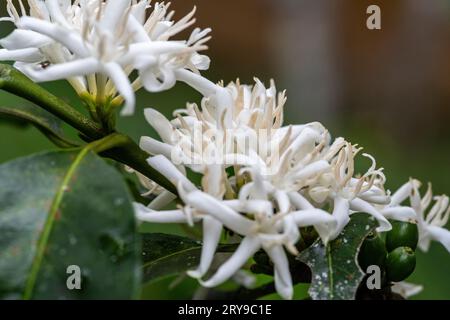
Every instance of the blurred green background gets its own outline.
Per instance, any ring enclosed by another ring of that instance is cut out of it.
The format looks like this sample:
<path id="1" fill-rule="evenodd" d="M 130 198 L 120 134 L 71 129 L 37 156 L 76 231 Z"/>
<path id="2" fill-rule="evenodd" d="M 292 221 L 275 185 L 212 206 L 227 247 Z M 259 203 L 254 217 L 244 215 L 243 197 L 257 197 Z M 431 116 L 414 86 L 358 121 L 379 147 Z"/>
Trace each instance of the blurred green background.
<path id="1" fill-rule="evenodd" d="M 204 74 L 215 80 L 224 79 L 226 83 L 239 77 L 242 82 L 251 82 L 253 76 L 257 76 L 266 83 L 273 77 L 279 89 L 288 88 L 288 97 L 286 123 L 321 121 L 335 137 L 341 136 L 364 147 L 365 151 L 375 156 L 379 165 L 385 168 L 388 189 L 394 190 L 413 176 L 424 182 L 432 181 L 435 194 L 450 193 L 450 59 L 450 0 L 351 1 L 301 0 L 230 0 L 174 0 L 172 6 L 179 18 L 197 4 L 197 26 L 214 28 L 208 54 L 213 60 L 210 70 Z M 433 243 L 428 254 L 419 253 L 417 269 L 408 281 L 424 285 L 425 290 L 414 299 L 450 299 L 450 256 L 440 244 Z M 159 94 L 138 93 L 138 106 L 135 116 L 119 119 L 119 128 L 137 140 L 140 136 L 154 134 L 141 115 L 144 107 L 155 107 L 169 116 L 174 109 L 183 107 L 187 101 L 198 101 L 200 97 L 190 88 L 180 84 L 171 91 Z M 0 162 L 54 148 L 36 129 L 12 125 L 0 120 Z M 145 298 L 188 298 L 196 284 L 193 280 L 185 280 L 171 291 L 166 289 L 173 279 L 167 279 L 144 289 Z M 382 12 L 382 30 L 371 31 L 366 28 L 366 9 L 369 4 L 379 4 Z M 81 108 L 70 87 L 64 82 L 44 84 L 51 91 Z M 27 102 L 0 91 L 0 104 L 12 106 Z M 178 228 L 163 229 L 159 226 L 147 226 L 151 231 L 180 233 Z M 7 24 L 0 24 L 0 36 L 6 35 L 12 28 Z M 361 170 L 370 164 L 363 159 L 358 166 Z M 300 285 L 297 293 L 300 297 L 307 288 Z M 3 0 L 0 9 L 3 17 L 5 9 Z M 68 128 L 70 135 L 75 133 Z"/>

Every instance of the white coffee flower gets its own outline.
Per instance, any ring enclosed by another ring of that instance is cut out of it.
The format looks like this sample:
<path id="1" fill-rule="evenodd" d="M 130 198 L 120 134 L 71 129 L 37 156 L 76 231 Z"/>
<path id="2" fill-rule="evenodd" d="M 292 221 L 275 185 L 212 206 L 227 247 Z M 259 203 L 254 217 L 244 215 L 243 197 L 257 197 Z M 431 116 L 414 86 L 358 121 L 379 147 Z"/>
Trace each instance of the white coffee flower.
<path id="1" fill-rule="evenodd" d="M 258 144 L 265 143 L 260 152 L 271 152 L 267 149 L 273 148 L 281 141 L 282 135 L 278 137 L 272 137 L 280 127 L 282 122 L 282 111 L 285 101 L 284 93 L 280 93 L 277 100 L 275 87 L 272 82 L 270 89 L 266 89 L 258 79 L 254 87 L 241 85 L 238 83 L 230 83 L 227 87 L 211 84 L 217 90 L 221 90 L 231 103 L 225 108 L 221 109 L 211 95 L 202 99 L 201 109 L 195 104 L 188 104 L 186 109 L 178 110 L 174 113 L 175 119 L 170 122 L 156 110 L 150 109 L 145 110 L 146 118 L 159 134 L 165 146 L 166 156 L 170 152 L 172 161 L 181 164 L 185 165 L 198 172 L 202 172 L 209 163 L 222 164 L 228 167 L 240 161 L 244 161 L 248 158 L 250 153 L 258 155 Z M 161 144 L 148 136 L 141 139 L 141 147 L 152 155 L 161 152 Z M 233 154 L 240 153 L 240 159 L 233 159 Z M 251 150 L 241 150 L 246 147 Z M 230 122 L 224 122 L 227 118 Z"/>
<path id="2" fill-rule="evenodd" d="M 113 106 L 120 105 L 125 99 L 125 107 L 121 114 L 133 114 L 135 99 L 134 92 L 142 87 L 152 92 L 170 89 L 176 82 L 175 70 L 187 68 L 197 72 L 209 67 L 209 58 L 200 56 L 197 52 L 206 48 L 204 44 L 209 38 L 206 37 L 210 30 L 195 29 L 187 41 L 169 40 L 175 35 L 192 25 L 196 21 L 192 18 L 196 9 L 177 22 L 172 21 L 173 12 L 168 11 L 169 4 L 156 3 L 148 19 L 147 12 L 150 7 L 150 0 L 83 0 L 68 1 L 48 0 L 43 1 L 29 0 L 30 10 L 28 14 L 19 0 L 19 9 L 9 0 L 7 6 L 10 17 L 2 19 L 15 22 L 16 30 L 0 42 L 5 49 L 0 50 L 0 60 L 9 60 L 16 61 L 15 66 L 36 82 L 68 79 L 79 95 L 102 103 L 109 102 Z M 138 70 L 138 78 L 131 79 L 133 70 Z"/>
<path id="3" fill-rule="evenodd" d="M 141 137 L 141 148 L 150 154 L 162 154 L 178 164 L 184 165 L 201 174 L 210 164 L 221 164 L 224 168 L 233 167 L 235 175 L 230 179 L 234 191 L 240 194 L 240 199 L 245 200 L 250 194 L 259 192 L 253 188 L 255 180 L 263 179 L 264 196 L 272 196 L 279 200 L 281 212 L 287 212 L 296 206 L 291 204 L 287 192 L 297 191 L 314 182 L 318 175 L 329 168 L 329 162 L 321 158 L 324 149 L 332 151 L 334 147 L 328 147 L 330 137 L 326 129 L 319 123 L 282 127 L 284 103 L 286 99 L 284 92 L 277 95 L 273 80 L 268 90 L 257 78 L 255 86 L 242 85 L 238 82 L 229 84 L 226 88 L 216 84 L 217 90 L 224 90 L 233 103 L 220 114 L 216 113 L 219 108 L 216 99 L 210 96 L 202 99 L 201 109 L 195 104 L 188 104 L 187 109 L 175 111 L 176 118 L 170 121 L 157 111 L 152 109 L 145 109 L 145 117 L 160 136 L 162 142 L 150 137 Z M 230 122 L 224 122 L 227 117 Z M 243 189 L 239 190 L 244 183 Z"/>
<path id="4" fill-rule="evenodd" d="M 376 206 L 380 211 L 386 218 L 406 222 L 417 223 L 417 216 L 415 211 L 409 206 L 403 206 L 402 204 L 405 200 L 409 198 L 414 187 L 420 187 L 421 183 L 417 180 L 411 179 L 410 181 L 399 188 L 390 198 L 391 202 L 387 205 L 380 205 Z"/>
<path id="5" fill-rule="evenodd" d="M 219 163 L 225 167 L 233 167 L 235 175 L 231 179 L 242 201 L 250 194 L 260 192 L 253 189 L 255 180 L 265 180 L 260 186 L 265 189 L 263 193 L 278 199 L 283 213 L 291 210 L 309 209 L 315 206 L 320 208 L 331 201 L 334 207 L 333 216 L 337 224 L 334 231 L 330 231 L 329 226 L 317 226 L 319 234 L 325 243 L 337 237 L 349 221 L 351 213 L 355 211 L 368 212 L 380 222 L 379 232 L 388 230 L 392 227 L 386 218 L 391 217 L 398 209 L 382 210 L 390 201 L 389 195 L 384 191 L 385 178 L 381 169 L 377 169 L 373 157 L 366 155 L 374 163 L 363 177 L 354 177 L 354 159 L 359 150 L 340 137 L 332 143 L 327 130 L 319 123 L 282 127 L 282 111 L 286 99 L 284 93 L 279 94 L 277 100 L 274 83 L 267 90 L 257 78 L 255 86 L 243 86 L 238 83 L 232 83 L 226 87 L 213 84 L 195 75 L 190 75 L 190 84 L 196 81 L 203 92 L 216 92 L 202 99 L 201 108 L 194 104 L 188 105 L 187 109 L 175 111 L 177 118 L 170 121 L 154 109 L 145 109 L 146 119 L 158 133 L 162 142 L 147 136 L 141 139 L 141 148 L 151 154 L 162 154 L 179 164 L 185 165 L 201 174 L 205 167 L 213 163 Z M 315 204 L 310 204 L 306 198 L 312 199 Z M 256 143 L 248 143 L 252 138 Z M 188 72 L 180 71 L 184 76 Z"/>
<path id="6" fill-rule="evenodd" d="M 275 265 L 275 276 L 277 291 L 285 298 L 292 298 L 292 281 L 283 247 L 297 255 L 295 246 L 300 236 L 299 227 L 322 225 L 330 225 L 334 223 L 333 217 L 324 211 L 313 208 L 307 210 L 283 211 L 282 197 L 271 200 L 268 194 L 264 194 L 240 195 L 239 199 L 226 200 L 225 194 L 229 187 L 223 167 L 217 165 L 208 167 L 202 181 L 202 192 L 196 188 L 175 167 L 166 157 L 156 156 L 149 159 L 149 164 L 163 174 L 171 181 L 178 184 L 178 192 L 185 205 L 178 210 L 158 211 L 136 204 L 137 217 L 141 221 L 164 223 L 186 223 L 203 222 L 203 247 L 200 265 L 197 269 L 187 273 L 196 278 L 201 278 L 209 269 L 222 233 L 223 225 L 235 233 L 244 237 L 236 252 L 217 272 L 211 279 L 201 283 L 205 286 L 216 286 L 229 279 L 238 272 L 248 259 L 260 248 L 267 251 Z M 245 188 L 241 190 L 246 193 Z"/>
<path id="7" fill-rule="evenodd" d="M 144 175 L 139 172 L 128 166 L 125 166 L 125 170 L 127 173 L 134 174 L 137 178 L 141 186 L 146 189 L 146 192 L 142 193 L 141 195 L 145 197 L 145 196 L 154 195 L 159 195 L 165 192 L 166 190 L 150 179 L 148 178 Z"/>
<path id="8" fill-rule="evenodd" d="M 237 176 L 240 167 L 252 167 L 272 181 L 277 188 L 282 184 L 288 189 L 300 189 L 302 181 L 306 181 L 306 175 L 311 175 L 327 166 L 327 162 L 317 158 L 318 152 L 330 139 L 327 130 L 319 123 L 282 127 L 283 119 L 283 108 L 286 100 L 284 92 L 277 94 L 273 80 L 268 90 L 257 78 L 254 86 L 241 85 L 239 81 L 226 86 L 210 84 L 223 93 L 222 97 L 227 96 L 232 103 L 222 110 L 213 95 L 202 99 L 201 109 L 195 104 L 188 104 L 187 108 L 175 112 L 175 119 L 170 121 L 157 111 L 152 109 L 145 109 L 145 115 L 147 120 L 160 136 L 162 142 L 149 137 L 141 137 L 141 148 L 150 154 L 163 154 L 175 163 L 184 165 L 201 174 L 209 164 L 221 164 L 226 167 L 234 167 Z"/>
<path id="9" fill-rule="evenodd" d="M 419 190 L 422 184 L 419 180 L 412 179 L 399 188 L 397 192 L 392 196 L 390 205 L 386 206 L 381 212 L 393 213 L 393 219 L 410 222 L 418 224 L 419 236 L 419 241 L 418 245 L 421 250 L 426 252 L 429 248 L 431 240 L 439 241 L 450 253 L 450 231 L 444 228 L 448 221 L 450 216 L 449 198 L 445 195 L 437 196 L 433 196 L 431 183 L 429 183 L 427 191 L 422 198 Z M 409 199 L 410 206 L 400 205 Z M 433 200 L 436 202 L 431 206 Z M 410 215 L 413 211 L 413 216 Z"/>
<path id="10" fill-rule="evenodd" d="M 373 216 L 378 221 L 379 225 L 376 231 L 383 232 L 387 231 L 392 228 L 389 222 L 376 206 L 382 204 L 388 204 L 390 201 L 390 197 L 384 190 L 385 177 L 381 169 L 377 169 L 375 159 L 371 156 L 367 154 L 362 154 L 372 161 L 372 165 L 365 174 L 360 177 L 354 177 L 354 159 L 361 149 L 356 147 L 351 144 L 340 139 L 335 141 L 337 148 L 332 148 L 332 153 L 328 152 L 327 157 L 332 156 L 334 152 L 338 151 L 337 155 L 330 160 L 331 169 L 322 174 L 315 184 L 306 190 L 306 194 L 319 205 L 324 204 L 330 201 L 333 205 L 333 215 L 337 222 L 337 228 L 331 233 L 325 237 L 329 240 L 333 240 L 338 236 L 350 220 L 351 213 L 356 212 L 363 212 Z M 343 147 L 339 150 L 340 144 Z"/>
<path id="11" fill-rule="evenodd" d="M 435 196 L 433 198 L 431 182 L 427 191 L 423 197 L 420 196 L 419 187 L 421 185 L 416 184 L 412 186 L 411 199 L 411 207 L 416 211 L 419 231 L 419 243 L 418 245 L 421 250 L 427 252 L 432 240 L 439 242 L 450 252 L 450 231 L 444 228 L 449 220 L 450 214 L 449 197 L 445 195 Z M 434 204 L 430 207 L 430 206 L 434 199 Z"/>
<path id="12" fill-rule="evenodd" d="M 140 222 L 162 223 L 186 223 L 192 226 L 196 222 L 202 222 L 203 230 L 203 244 L 200 264 L 196 270 L 192 270 L 187 273 L 194 278 L 201 278 L 208 270 L 213 260 L 222 232 L 223 227 L 221 222 L 209 215 L 197 210 L 191 206 L 185 197 L 183 192 L 191 192 L 199 190 L 185 177 L 185 173 L 180 171 L 164 156 L 160 155 L 148 159 L 148 164 L 157 170 L 182 191 L 180 195 L 185 205 L 176 210 L 159 210 L 171 201 L 163 202 L 162 198 L 156 198 L 148 207 L 135 203 L 135 210 L 137 218 Z M 225 173 L 220 166 L 210 166 L 206 171 L 202 181 L 203 190 L 219 200 L 222 200 L 226 192 L 225 183 Z"/>
<path id="13" fill-rule="evenodd" d="M 332 223 L 332 217 L 327 213 L 318 209 L 295 211 L 284 214 L 275 212 L 275 208 L 271 201 L 260 199 L 219 201 L 207 193 L 199 191 L 195 191 L 186 194 L 184 197 L 189 205 L 215 218 L 229 229 L 244 237 L 235 252 L 218 270 L 210 279 L 201 282 L 204 287 L 213 287 L 221 284 L 227 280 L 233 275 L 261 248 L 265 250 L 274 264 L 275 287 L 278 293 L 285 299 L 291 299 L 293 292 L 292 280 L 287 257 L 284 248 L 294 254 L 298 253 L 294 247 L 300 236 L 299 228 L 319 224 Z"/>

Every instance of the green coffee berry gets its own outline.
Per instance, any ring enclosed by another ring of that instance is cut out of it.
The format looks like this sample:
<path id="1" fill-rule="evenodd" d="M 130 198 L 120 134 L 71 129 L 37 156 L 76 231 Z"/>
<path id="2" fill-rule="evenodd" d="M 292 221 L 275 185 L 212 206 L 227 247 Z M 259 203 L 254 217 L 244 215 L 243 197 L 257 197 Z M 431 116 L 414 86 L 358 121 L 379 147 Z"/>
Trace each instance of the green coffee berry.
<path id="1" fill-rule="evenodd" d="M 384 241 L 381 238 L 378 233 L 372 233 L 367 236 L 362 245 L 360 251 L 358 258 L 359 264 L 363 271 L 365 272 L 370 265 L 376 265 L 382 268 L 384 267 L 387 253 Z"/>
<path id="2" fill-rule="evenodd" d="M 406 222 L 394 221 L 391 222 L 392 226 L 392 230 L 389 231 L 386 236 L 386 247 L 389 253 L 399 247 L 408 247 L 415 251 L 418 241 L 418 229 L 417 224 Z"/>
<path id="3" fill-rule="evenodd" d="M 408 247 L 399 247 L 394 250 L 388 254 L 386 262 L 386 267 L 387 277 L 390 281 L 397 282 L 401 281 L 407 278 L 414 271 L 416 264 L 416 259 L 414 251 Z"/>

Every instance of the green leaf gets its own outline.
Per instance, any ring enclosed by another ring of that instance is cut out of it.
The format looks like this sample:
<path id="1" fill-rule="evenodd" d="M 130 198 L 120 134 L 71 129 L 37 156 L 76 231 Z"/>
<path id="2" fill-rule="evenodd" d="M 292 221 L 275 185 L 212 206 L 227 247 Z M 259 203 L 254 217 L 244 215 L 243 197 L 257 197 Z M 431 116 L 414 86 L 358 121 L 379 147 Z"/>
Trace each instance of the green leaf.
<path id="1" fill-rule="evenodd" d="M 329 243 L 326 248 L 320 240 L 314 243 L 296 258 L 309 266 L 312 272 L 312 280 L 309 293 L 313 300 L 348 300 L 355 299 L 356 292 L 364 274 L 359 267 L 357 262 L 357 258 L 360 246 L 366 237 L 377 225 L 375 221 L 371 216 L 361 213 L 356 213 L 351 216 L 351 220 L 338 238 Z"/>
<path id="2" fill-rule="evenodd" d="M 180 236 L 156 233 L 151 233 L 147 234 L 143 234 L 143 251 L 142 253 L 144 261 L 143 270 L 144 268 L 144 283 L 153 281 L 159 278 L 182 273 L 197 267 L 200 261 L 201 252 L 202 246 L 201 242 Z M 229 252 L 235 249 L 235 245 L 220 245 L 216 252 Z"/>
<path id="3" fill-rule="evenodd" d="M 48 112 L 40 108 L 30 105 L 22 105 L 15 107 L 10 107 L 0 106 L 0 117 L 11 117 L 16 119 L 20 119 L 32 124 L 49 138 L 53 142 L 58 146 L 68 148 L 77 146 L 77 144 L 64 137 L 64 133 L 62 129 L 62 121 Z"/>
<path id="4" fill-rule="evenodd" d="M 137 297 L 140 281 L 140 243 L 129 193 L 119 173 L 86 148 L 81 151 L 62 151 L 35 155 L 0 165 L 0 299 L 125 299 Z M 80 266 L 81 272 L 81 290 L 69 290 L 66 283 L 71 274 L 67 274 L 67 268 L 72 265 Z"/>

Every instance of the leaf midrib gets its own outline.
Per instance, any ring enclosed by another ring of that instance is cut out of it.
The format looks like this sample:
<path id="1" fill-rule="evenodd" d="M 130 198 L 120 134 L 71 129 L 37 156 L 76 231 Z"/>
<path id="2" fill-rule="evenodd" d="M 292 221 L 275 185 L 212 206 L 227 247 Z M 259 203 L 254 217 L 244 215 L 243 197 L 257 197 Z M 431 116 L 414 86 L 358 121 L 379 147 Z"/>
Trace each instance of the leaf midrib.
<path id="1" fill-rule="evenodd" d="M 145 270 L 160 262 L 164 262 L 163 261 L 176 256 L 188 253 L 192 251 L 199 250 L 201 250 L 202 246 L 193 246 L 195 247 L 188 248 L 178 251 L 172 253 L 168 255 L 160 257 L 154 260 L 152 260 L 143 264 L 142 268 Z M 230 244 L 226 244 L 218 247 L 218 252 L 230 252 L 234 247 L 235 246 Z M 151 280 L 148 281 L 152 281 L 152 278 Z"/>
<path id="2" fill-rule="evenodd" d="M 159 262 L 163 262 L 163 261 L 177 256 L 180 255 L 188 253 L 192 251 L 199 250 L 203 247 L 199 246 L 195 246 L 197 247 L 193 247 L 172 253 L 168 255 L 160 257 L 154 260 L 148 262 L 143 265 L 143 270 L 145 270 L 159 263 Z"/>
<path id="3" fill-rule="evenodd" d="M 38 242 L 36 253 L 30 270 L 30 274 L 27 280 L 24 291 L 23 298 L 27 300 L 31 299 L 41 265 L 54 223 L 56 215 L 61 204 L 70 181 L 81 162 L 91 149 L 88 146 L 80 151 L 68 169 L 66 174 L 64 177 L 62 182 L 58 188 L 53 201 L 42 232 Z"/>
<path id="4" fill-rule="evenodd" d="M 326 249 L 327 253 L 328 267 L 328 274 L 329 282 L 328 280 L 329 285 L 330 299 L 333 299 L 334 295 L 334 288 L 333 269 L 333 265 L 331 251 L 331 246 L 328 242 Z"/>

